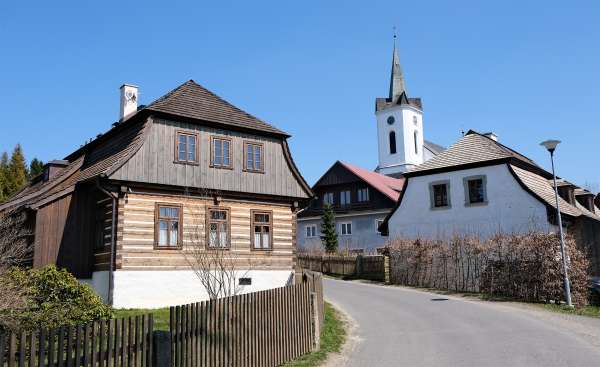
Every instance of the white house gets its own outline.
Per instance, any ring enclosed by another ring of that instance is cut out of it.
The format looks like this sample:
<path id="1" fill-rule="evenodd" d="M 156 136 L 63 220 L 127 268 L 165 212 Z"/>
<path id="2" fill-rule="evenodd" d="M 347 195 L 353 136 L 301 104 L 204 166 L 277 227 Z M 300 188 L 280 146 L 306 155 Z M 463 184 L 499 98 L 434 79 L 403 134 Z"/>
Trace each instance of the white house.
<path id="1" fill-rule="evenodd" d="M 551 174 L 526 157 L 498 142 L 495 135 L 469 131 L 464 137 L 439 155 L 405 173 L 405 187 L 396 206 L 381 225 L 380 230 L 391 239 L 398 238 L 417 238 L 442 239 L 457 235 L 471 235 L 487 238 L 498 233 L 523 233 L 531 231 L 557 231 L 555 199 Z M 597 262 L 600 257 L 600 210 L 594 205 L 593 194 L 561 179 L 558 184 L 560 207 L 564 225 L 589 251 L 595 263 L 594 272 L 600 273 Z"/>

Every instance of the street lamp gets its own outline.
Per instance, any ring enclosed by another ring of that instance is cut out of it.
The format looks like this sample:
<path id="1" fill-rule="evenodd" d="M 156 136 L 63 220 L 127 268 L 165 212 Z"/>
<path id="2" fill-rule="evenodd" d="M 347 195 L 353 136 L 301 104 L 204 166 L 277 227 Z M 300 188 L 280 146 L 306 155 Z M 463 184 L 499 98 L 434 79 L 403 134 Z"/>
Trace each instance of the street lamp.
<path id="1" fill-rule="evenodd" d="M 551 159 L 553 179 L 555 195 L 558 224 L 560 236 L 560 246 L 563 263 L 564 279 L 563 277 L 564 284 L 565 298 L 568 306 L 573 307 L 571 299 L 570 284 L 568 276 L 567 267 L 567 262 L 561 216 L 559 201 L 558 191 L 555 172 L 553 156 L 555 151 L 556 147 L 560 142 L 559 140 L 548 140 L 541 143 L 540 145 L 544 146 L 550 153 Z"/>

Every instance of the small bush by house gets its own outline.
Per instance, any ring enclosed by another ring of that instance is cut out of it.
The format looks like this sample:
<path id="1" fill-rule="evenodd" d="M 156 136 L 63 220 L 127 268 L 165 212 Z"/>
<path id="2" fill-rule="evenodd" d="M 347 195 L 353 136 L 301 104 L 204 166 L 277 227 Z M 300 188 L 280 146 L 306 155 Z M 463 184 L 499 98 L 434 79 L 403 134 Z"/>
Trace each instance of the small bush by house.
<path id="1" fill-rule="evenodd" d="M 395 240 L 390 243 L 390 279 L 392 283 L 462 292 L 480 292 L 493 296 L 500 296 L 518 300 L 538 302 L 564 301 L 562 261 L 559 238 L 553 234 L 532 233 L 525 235 L 499 235 L 487 241 L 466 237 L 456 237 L 448 241 L 417 240 Z M 588 303 L 589 276 L 588 272 L 589 264 L 585 254 L 579 249 L 571 237 L 566 238 L 569 262 L 569 272 L 573 302 L 582 306 Z"/>
<path id="2" fill-rule="evenodd" d="M 112 311 L 110 307 L 104 304 L 100 298 L 90 286 L 81 283 L 70 273 L 64 269 L 58 269 L 54 266 L 49 266 L 39 269 L 30 269 L 14 268 L 4 274 L 0 280 L 4 284 L 11 289 L 19 289 L 19 296 L 22 300 L 17 307 L 0 309 L 0 328 L 16 330 L 23 330 L 39 328 L 53 328 L 61 326 L 73 325 L 111 317 Z"/>

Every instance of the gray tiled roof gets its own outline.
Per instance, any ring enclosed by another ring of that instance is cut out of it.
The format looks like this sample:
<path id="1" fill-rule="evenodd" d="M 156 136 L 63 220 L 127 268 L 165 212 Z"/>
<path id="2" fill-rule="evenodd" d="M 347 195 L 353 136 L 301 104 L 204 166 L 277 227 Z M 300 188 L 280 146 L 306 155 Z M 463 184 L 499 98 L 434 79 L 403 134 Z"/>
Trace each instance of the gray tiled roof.
<path id="1" fill-rule="evenodd" d="M 514 158 L 533 166 L 537 166 L 532 160 L 505 146 L 485 136 L 473 131 L 470 131 L 457 142 L 431 159 L 420 165 L 413 168 L 409 173 L 418 172 L 423 172 L 431 170 L 442 170 L 446 168 L 502 159 Z"/>
<path id="2" fill-rule="evenodd" d="M 445 150 L 446 148 L 440 145 L 434 143 L 427 140 L 424 140 L 424 142 L 423 146 L 430 151 L 435 155 L 439 154 Z"/>
<path id="3" fill-rule="evenodd" d="M 281 135 L 288 136 L 290 135 L 234 106 L 215 94 L 191 80 L 189 80 L 172 91 L 161 97 L 146 107 L 147 110 L 161 112 L 188 118 L 218 123 L 224 125 Z"/>
<path id="4" fill-rule="evenodd" d="M 551 207 L 556 208 L 556 202 L 554 189 L 552 184 L 546 179 L 539 175 L 511 164 L 511 167 L 520 181 L 529 189 L 534 193 L 544 202 Z M 561 213 L 577 217 L 584 214 L 581 210 L 567 202 L 559 196 L 559 202 Z"/>

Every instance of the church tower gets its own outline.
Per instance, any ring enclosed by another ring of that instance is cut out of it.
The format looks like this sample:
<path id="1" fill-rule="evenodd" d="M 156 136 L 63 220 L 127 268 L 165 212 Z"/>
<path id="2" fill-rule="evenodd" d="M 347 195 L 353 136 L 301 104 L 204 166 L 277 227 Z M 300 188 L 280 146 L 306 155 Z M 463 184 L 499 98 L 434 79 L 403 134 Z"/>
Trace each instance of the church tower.
<path id="1" fill-rule="evenodd" d="M 390 81 L 389 94 L 387 98 L 377 98 L 375 113 L 377 122 L 378 138 L 379 162 L 376 172 L 391 176 L 399 176 L 413 167 L 424 162 L 423 114 L 421 100 L 420 98 L 408 98 L 404 79 L 395 42 L 396 37 L 394 34 L 394 43 Z"/>

